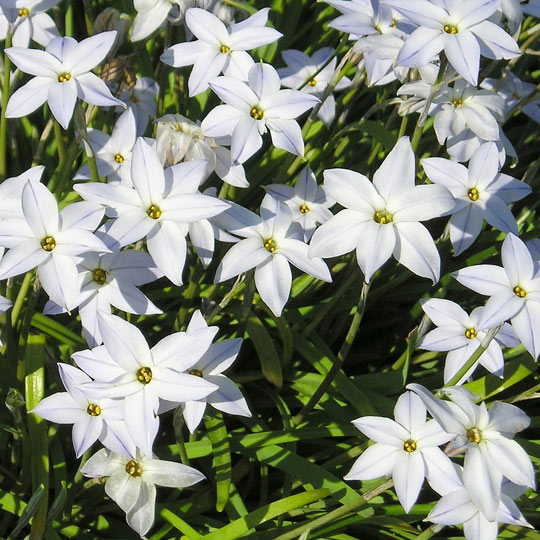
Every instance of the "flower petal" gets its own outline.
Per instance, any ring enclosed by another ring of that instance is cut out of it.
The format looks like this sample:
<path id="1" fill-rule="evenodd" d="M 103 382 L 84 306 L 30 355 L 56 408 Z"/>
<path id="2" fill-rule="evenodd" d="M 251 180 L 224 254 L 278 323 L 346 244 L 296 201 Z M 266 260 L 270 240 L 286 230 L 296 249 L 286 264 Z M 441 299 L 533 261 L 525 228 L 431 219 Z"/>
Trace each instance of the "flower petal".
<path id="1" fill-rule="evenodd" d="M 283 308 L 289 297 L 292 281 L 292 276 L 289 264 L 286 258 L 278 253 L 275 253 L 263 263 L 258 265 L 255 270 L 255 284 L 260 297 L 276 316 L 280 316 Z"/>

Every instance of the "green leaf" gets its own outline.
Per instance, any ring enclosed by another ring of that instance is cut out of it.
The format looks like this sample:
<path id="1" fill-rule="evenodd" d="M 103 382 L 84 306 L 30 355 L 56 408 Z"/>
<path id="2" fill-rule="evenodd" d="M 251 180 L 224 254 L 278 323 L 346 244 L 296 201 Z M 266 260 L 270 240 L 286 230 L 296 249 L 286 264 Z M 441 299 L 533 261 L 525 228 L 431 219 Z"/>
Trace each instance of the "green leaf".
<path id="1" fill-rule="evenodd" d="M 215 474 L 217 495 L 216 506 L 216 510 L 219 512 L 223 511 L 229 499 L 231 480 L 231 456 L 229 440 L 227 430 L 221 412 L 217 411 L 213 411 L 213 416 L 205 418 L 205 426 L 212 446 L 213 456 L 213 469 Z"/>
<path id="2" fill-rule="evenodd" d="M 282 369 L 278 353 L 275 347 L 272 339 L 261 320 L 256 316 L 252 314 L 247 321 L 246 329 L 247 333 L 253 344 L 257 352 L 260 361 L 263 374 L 268 381 L 281 388 L 283 381 Z"/>
<path id="3" fill-rule="evenodd" d="M 45 487 L 42 483 L 33 494 L 19 519 L 15 528 L 11 534 L 11 538 L 16 538 L 22 530 L 29 522 L 32 517 L 37 513 L 40 508 L 41 503 L 46 494 Z"/>
<path id="4" fill-rule="evenodd" d="M 234 540 L 239 538 L 251 529 L 278 516 L 307 505 L 324 498 L 330 495 L 331 491 L 328 489 L 316 489 L 288 497 L 261 507 L 254 511 L 213 532 L 202 537 L 202 540 Z"/>

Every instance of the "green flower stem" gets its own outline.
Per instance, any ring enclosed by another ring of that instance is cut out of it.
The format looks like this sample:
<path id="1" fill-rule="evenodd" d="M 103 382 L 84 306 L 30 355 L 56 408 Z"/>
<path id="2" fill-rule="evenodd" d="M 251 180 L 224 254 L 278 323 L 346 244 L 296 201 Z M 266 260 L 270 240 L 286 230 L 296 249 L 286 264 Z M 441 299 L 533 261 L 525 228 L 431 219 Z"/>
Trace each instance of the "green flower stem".
<path id="1" fill-rule="evenodd" d="M 443 387 L 448 387 L 453 386 L 458 383 L 461 379 L 475 364 L 488 347 L 495 336 L 502 327 L 504 323 L 490 329 L 481 343 L 475 350 L 458 372 Z"/>
<path id="2" fill-rule="evenodd" d="M 394 485 L 391 479 L 386 479 L 373 489 L 358 498 L 323 516 L 315 519 L 293 530 L 279 536 L 274 540 L 292 540 L 300 536 L 307 531 L 311 531 L 324 526 L 330 524 L 343 517 L 356 512 L 362 507 L 368 504 L 370 500 L 390 489 Z"/>
<path id="3" fill-rule="evenodd" d="M 245 282 L 246 278 L 246 274 L 240 274 L 237 278 L 231 290 L 227 293 L 223 299 L 213 310 L 206 318 L 207 324 L 211 324 L 216 315 L 223 309 L 227 306 L 227 305 L 239 292 L 245 288 L 246 284 Z"/>
<path id="4" fill-rule="evenodd" d="M 440 65 L 438 74 L 435 82 L 432 87 L 429 95 L 426 101 L 424 108 L 421 113 L 414 130 L 411 142 L 412 150 L 416 152 L 422 135 L 425 123 L 427 119 L 430 107 L 433 99 L 439 89 L 444 77 L 448 63 L 447 59 L 443 56 Z"/>
<path id="5" fill-rule="evenodd" d="M 65 13 L 65 36 L 73 37 L 73 0 L 66 0 Z"/>
<path id="6" fill-rule="evenodd" d="M 94 152 L 90 144 L 86 122 L 86 115 L 79 100 L 77 100 L 75 107 L 74 115 L 75 125 L 85 143 L 84 146 L 89 167 L 90 177 L 93 182 L 99 182 L 99 175 Z"/>
<path id="7" fill-rule="evenodd" d="M 62 129 L 60 125 L 56 119 L 53 123 L 54 129 L 54 133 L 56 142 L 59 161 L 61 164 L 65 159 L 66 155 L 66 151 L 64 142 L 62 134 Z"/>
<path id="8" fill-rule="evenodd" d="M 32 163 L 32 167 L 33 167 L 41 163 L 42 156 L 45 148 L 46 143 L 53 128 L 54 122 L 55 121 L 53 117 L 50 117 L 39 139 L 36 151 L 33 157 Z"/>
<path id="9" fill-rule="evenodd" d="M 348 291 L 358 276 L 355 265 L 351 261 L 349 274 L 344 279 L 336 293 L 331 300 L 318 309 L 316 315 L 311 322 L 307 325 L 302 333 L 302 336 L 307 337 L 313 332 L 324 318 L 331 312 L 334 307 L 342 298 L 346 291 Z"/>
<path id="10" fill-rule="evenodd" d="M 30 540 L 41 540 L 45 535 L 48 501 L 49 463 L 46 421 L 30 412 L 45 396 L 45 372 L 44 368 L 45 350 L 45 334 L 28 336 L 25 358 L 25 398 L 28 415 L 28 431 L 30 446 L 32 450 L 30 456 L 32 480 L 32 488 L 34 492 L 42 485 L 45 491 L 36 512 L 33 516 L 31 525 Z"/>
<path id="11" fill-rule="evenodd" d="M 19 318 L 21 310 L 25 302 L 26 297 L 32 281 L 35 271 L 31 270 L 25 274 L 22 284 L 12 308 L 11 315 L 11 324 L 13 328 L 15 328 Z"/>
<path id="12" fill-rule="evenodd" d="M 59 166 L 53 175 L 47 187 L 48 187 L 51 192 L 61 194 L 69 183 L 72 172 L 72 167 L 80 151 L 80 141 L 77 137 L 71 143 L 66 152 L 66 157 L 64 162 L 59 164 Z"/>
<path id="13" fill-rule="evenodd" d="M 0 178 L 2 179 L 6 177 L 7 169 L 6 157 L 7 137 L 7 120 L 5 116 L 5 113 L 9 99 L 10 83 L 10 72 L 11 62 L 7 54 L 4 52 L 4 59 L 3 70 L 4 68 L 2 87 L 1 109 L 0 122 Z M 11 30 L 9 30 L 5 40 L 4 50 L 11 47 L 12 35 Z"/>
<path id="14" fill-rule="evenodd" d="M 415 536 L 415 540 L 426 540 L 430 538 L 442 530 L 444 526 L 439 524 L 435 524 L 425 530 L 416 537 Z"/>
<path id="15" fill-rule="evenodd" d="M 342 366 L 349 353 L 351 347 L 359 330 L 362 319 L 365 311 L 367 296 L 371 284 L 364 282 L 361 291 L 356 311 L 344 341 L 337 355 L 336 360 L 320 385 L 312 395 L 305 406 L 301 410 L 293 419 L 294 424 L 297 426 L 305 421 L 309 413 L 317 404 L 332 383 Z"/>

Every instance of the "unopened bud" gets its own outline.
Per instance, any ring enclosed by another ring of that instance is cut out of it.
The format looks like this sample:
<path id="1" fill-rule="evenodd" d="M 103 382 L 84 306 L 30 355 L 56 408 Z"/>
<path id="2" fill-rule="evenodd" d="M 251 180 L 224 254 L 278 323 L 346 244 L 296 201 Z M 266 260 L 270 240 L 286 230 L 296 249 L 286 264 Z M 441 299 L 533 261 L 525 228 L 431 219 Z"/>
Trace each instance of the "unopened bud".
<path id="1" fill-rule="evenodd" d="M 117 83 L 125 85 L 128 89 L 132 89 L 136 83 L 136 72 L 131 62 L 131 55 L 129 56 L 120 56 L 116 58 L 113 58 L 104 65 L 101 78 L 106 82 L 113 83 Z"/>
<path id="2" fill-rule="evenodd" d="M 110 7 L 99 13 L 94 22 L 94 32 L 99 33 L 107 31 L 116 30 L 117 33 L 116 38 L 107 56 L 109 58 L 113 57 L 123 43 L 126 41 L 129 29 L 131 25 L 131 18 L 127 14 L 119 12 L 117 9 Z"/>

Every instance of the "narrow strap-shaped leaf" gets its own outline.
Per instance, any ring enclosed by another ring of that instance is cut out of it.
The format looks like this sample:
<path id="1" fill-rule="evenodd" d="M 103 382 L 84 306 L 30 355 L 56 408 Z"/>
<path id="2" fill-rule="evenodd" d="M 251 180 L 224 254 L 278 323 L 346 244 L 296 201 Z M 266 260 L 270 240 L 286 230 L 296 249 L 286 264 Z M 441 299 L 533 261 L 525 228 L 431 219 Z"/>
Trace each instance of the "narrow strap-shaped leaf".
<path id="1" fill-rule="evenodd" d="M 261 365 L 262 372 L 268 381 L 281 388 L 283 381 L 282 367 L 280 361 L 279 356 L 277 352 L 272 339 L 261 320 L 256 316 L 252 314 L 247 321 L 246 330 L 257 352 Z"/>
<path id="2" fill-rule="evenodd" d="M 289 512 L 294 509 L 302 507 L 329 496 L 331 492 L 329 489 L 320 489 L 316 490 L 312 490 L 299 494 L 293 495 L 284 499 L 263 506 L 241 518 L 213 532 L 202 537 L 202 540 L 235 540 L 243 535 L 251 529 L 282 514 Z"/>
<path id="3" fill-rule="evenodd" d="M 212 416 L 205 418 L 205 426 L 212 446 L 213 454 L 213 464 L 216 480 L 216 489 L 217 493 L 216 506 L 216 510 L 219 512 L 223 511 L 229 499 L 231 480 L 231 454 L 229 440 L 227 430 L 221 412 L 214 410 Z"/>
<path id="4" fill-rule="evenodd" d="M 31 518 L 35 515 L 39 508 L 40 504 L 42 500 L 45 495 L 45 489 L 42 483 L 33 494 L 19 519 L 15 528 L 11 534 L 11 538 L 16 538 L 22 530 L 29 522 Z"/>
<path id="5" fill-rule="evenodd" d="M 32 521 L 31 530 L 31 538 L 42 538 L 45 533 L 48 501 L 49 467 L 48 445 L 45 420 L 29 412 L 28 417 L 28 432 L 31 449 L 31 459 L 32 483 L 34 491 L 43 485 L 43 495 L 40 499 L 39 504 Z M 44 398 L 45 384 L 44 366 L 45 348 L 45 335 L 29 335 L 25 353 L 25 396 L 27 412 L 31 410 Z"/>

